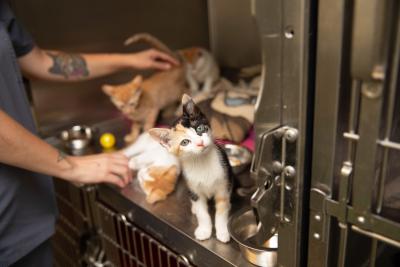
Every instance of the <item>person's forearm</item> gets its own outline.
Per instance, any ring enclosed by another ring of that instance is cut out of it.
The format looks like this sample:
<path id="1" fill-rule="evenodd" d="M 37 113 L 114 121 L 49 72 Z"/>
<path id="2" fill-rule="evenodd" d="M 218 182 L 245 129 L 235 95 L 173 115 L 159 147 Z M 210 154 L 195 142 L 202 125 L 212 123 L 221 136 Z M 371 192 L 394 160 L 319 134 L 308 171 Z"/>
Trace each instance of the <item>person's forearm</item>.
<path id="1" fill-rule="evenodd" d="M 19 62 L 24 75 L 30 78 L 34 78 L 43 80 L 58 81 L 80 81 L 94 78 L 110 74 L 129 67 L 130 63 L 135 60 L 134 55 L 120 54 L 79 54 L 67 53 L 56 51 L 41 50 L 40 48 L 35 47 L 32 52 L 23 57 L 19 58 Z"/>
<path id="2" fill-rule="evenodd" d="M 72 168 L 71 164 L 62 153 L 57 150 L 28 131 L 11 118 L 4 112 L 0 109 L 0 162 L 10 165 L 26 169 L 33 171 L 64 178 L 66 175 Z"/>

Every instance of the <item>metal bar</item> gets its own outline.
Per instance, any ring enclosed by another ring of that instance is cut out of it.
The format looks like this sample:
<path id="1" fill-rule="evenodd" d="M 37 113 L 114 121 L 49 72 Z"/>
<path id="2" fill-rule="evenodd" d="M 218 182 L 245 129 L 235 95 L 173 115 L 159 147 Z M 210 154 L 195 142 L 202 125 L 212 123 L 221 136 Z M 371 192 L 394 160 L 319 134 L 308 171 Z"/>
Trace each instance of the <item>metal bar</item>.
<path id="1" fill-rule="evenodd" d="M 385 236 L 380 235 L 375 232 L 368 231 L 361 228 L 357 226 L 353 225 L 351 228 L 355 231 L 359 233 L 367 236 L 378 240 L 399 248 L 400 248 L 400 242 L 392 239 Z"/>
<path id="2" fill-rule="evenodd" d="M 396 241 L 400 243 L 400 223 L 395 222 L 378 215 L 372 213 L 367 215 L 361 214 L 352 207 L 348 207 L 348 222 L 363 229 L 368 230 L 372 230 L 377 234 L 391 239 Z"/>
<path id="3" fill-rule="evenodd" d="M 359 137 L 356 133 L 356 131 L 358 124 L 358 115 L 360 100 L 361 81 L 357 80 L 353 80 L 351 88 L 351 98 L 349 120 L 348 128 L 348 132 L 347 133 L 343 133 L 343 136 L 350 139 L 348 143 L 347 155 L 347 159 L 346 160 L 350 162 L 353 162 L 355 151 L 355 145 L 353 141 L 358 141 Z"/>
<path id="4" fill-rule="evenodd" d="M 339 212 L 338 221 L 340 229 L 339 249 L 339 253 L 338 266 L 344 267 L 346 254 L 347 242 L 348 235 L 347 214 L 347 206 L 349 199 L 349 188 L 350 180 L 352 173 L 353 169 L 351 161 L 345 161 L 341 169 L 339 185 L 339 194 L 338 198 L 339 202 Z M 352 159 L 351 158 L 352 151 L 348 151 L 348 158 Z M 352 145 L 351 141 L 348 142 Z"/>
<path id="5" fill-rule="evenodd" d="M 338 260 L 338 267 L 343 267 L 345 266 L 346 254 L 347 245 L 348 235 L 348 225 L 339 223 L 340 231 L 339 251 Z"/>
<path id="6" fill-rule="evenodd" d="M 283 222 L 284 222 L 284 217 L 285 199 L 285 186 L 286 182 L 285 180 L 286 176 L 284 171 L 282 171 L 280 175 L 281 177 L 280 196 L 280 221 Z M 281 156 L 281 163 L 283 167 L 286 166 L 286 139 L 283 133 L 282 137 Z"/>
<path id="7" fill-rule="evenodd" d="M 400 150 L 400 144 L 395 142 L 393 142 L 387 139 L 383 140 L 378 140 L 377 143 L 385 148 L 388 148 L 396 150 Z"/>
<path id="8" fill-rule="evenodd" d="M 358 141 L 359 137 L 356 133 L 358 122 L 358 115 L 360 100 L 360 96 L 361 82 L 358 80 L 353 80 L 351 90 L 350 108 L 348 129 L 348 133 L 344 133 L 343 135 L 348 138 L 347 161 L 344 162 L 341 171 L 339 186 L 339 194 L 338 198 L 339 206 L 338 223 L 340 230 L 338 265 L 340 267 L 345 267 L 347 244 L 349 227 L 347 221 L 347 208 L 350 190 L 349 186 L 351 183 L 350 181 L 353 169 L 352 163 L 354 159 L 355 151 L 355 141 Z"/>
<path id="9" fill-rule="evenodd" d="M 400 144 L 394 143 L 389 141 L 391 132 L 394 114 L 396 93 L 398 86 L 397 82 L 400 62 L 400 17 L 397 15 L 397 25 L 396 38 L 394 47 L 393 60 L 391 68 L 391 72 L 389 88 L 388 105 L 386 116 L 386 124 L 384 140 L 379 143 L 384 147 L 383 153 L 382 168 L 379 178 L 379 183 L 378 187 L 377 200 L 376 211 L 379 215 L 381 212 L 383 205 L 385 182 L 387 174 L 389 154 L 389 148 L 400 150 Z"/>
<path id="10" fill-rule="evenodd" d="M 318 11 L 317 50 L 314 121 L 313 145 L 312 182 L 312 192 L 321 192 L 317 195 L 323 195 L 328 196 L 332 193 L 337 134 L 337 125 L 339 110 L 339 100 L 340 90 L 343 86 L 343 67 L 348 64 L 348 55 L 346 58 L 346 48 L 348 41 L 349 18 L 348 7 L 350 1 L 341 0 L 337 1 L 323 0 L 318 1 Z M 310 223 L 307 266 L 314 267 L 328 266 L 330 237 L 331 218 L 325 214 L 325 203 L 317 202 L 322 200 L 314 199 L 310 196 Z M 321 228 L 320 236 L 316 230 L 315 227 Z"/>
<path id="11" fill-rule="evenodd" d="M 352 132 L 344 132 L 343 135 L 343 137 L 353 141 L 358 141 L 359 139 L 359 135 Z"/>
<path id="12" fill-rule="evenodd" d="M 375 267 L 376 262 L 377 250 L 378 240 L 374 238 L 373 237 L 371 244 L 370 263 L 369 261 L 370 265 L 370 267 Z"/>
<path id="13" fill-rule="evenodd" d="M 354 208 L 361 216 L 370 214 L 372 202 L 372 194 L 374 185 L 375 171 L 375 166 L 377 154 L 377 145 L 375 145 L 379 135 L 380 121 L 381 116 L 383 99 L 382 95 L 383 91 L 383 85 L 380 83 L 370 83 L 363 83 L 362 90 L 359 132 L 360 138 L 358 144 L 355 160 L 355 167 L 352 190 L 353 194 L 352 201 Z"/>

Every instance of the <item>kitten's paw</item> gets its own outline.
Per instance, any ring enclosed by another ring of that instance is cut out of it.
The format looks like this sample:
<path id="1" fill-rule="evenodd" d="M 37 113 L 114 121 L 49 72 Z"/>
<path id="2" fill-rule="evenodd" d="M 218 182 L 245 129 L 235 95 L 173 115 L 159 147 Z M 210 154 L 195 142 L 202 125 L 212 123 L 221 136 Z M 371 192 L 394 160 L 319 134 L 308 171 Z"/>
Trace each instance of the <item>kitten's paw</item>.
<path id="1" fill-rule="evenodd" d="M 230 235 L 227 229 L 222 229 L 224 230 L 220 229 L 222 230 L 217 230 L 216 232 L 216 236 L 218 240 L 224 243 L 226 243 L 230 241 Z"/>
<path id="2" fill-rule="evenodd" d="M 126 135 L 124 138 L 125 143 L 128 144 L 133 143 L 134 139 L 135 138 L 130 135 Z"/>
<path id="3" fill-rule="evenodd" d="M 195 231 L 194 234 L 196 238 L 196 239 L 201 240 L 205 240 L 210 238 L 211 237 L 212 229 L 211 227 L 199 226 L 198 226 Z"/>

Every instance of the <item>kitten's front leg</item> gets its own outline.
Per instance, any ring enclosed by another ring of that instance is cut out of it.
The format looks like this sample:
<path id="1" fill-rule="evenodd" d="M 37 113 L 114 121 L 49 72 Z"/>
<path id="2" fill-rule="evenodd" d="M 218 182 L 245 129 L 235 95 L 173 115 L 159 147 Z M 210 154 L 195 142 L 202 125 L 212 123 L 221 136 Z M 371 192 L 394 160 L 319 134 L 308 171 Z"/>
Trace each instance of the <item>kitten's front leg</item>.
<path id="1" fill-rule="evenodd" d="M 192 200 L 192 210 L 196 216 L 198 222 L 198 226 L 195 231 L 194 234 L 197 240 L 205 240 L 211 237 L 212 229 L 212 225 L 211 218 L 208 212 L 208 210 L 207 201 L 205 197 L 200 197 L 195 201 Z"/>
<path id="2" fill-rule="evenodd" d="M 212 76 L 208 76 L 205 80 L 202 88 L 202 92 L 207 92 L 207 93 L 211 92 L 212 87 L 213 83 L 213 78 Z"/>
<path id="3" fill-rule="evenodd" d="M 125 142 L 128 144 L 132 143 L 136 140 L 140 133 L 141 125 L 140 123 L 134 122 L 133 121 L 131 128 L 131 132 L 129 134 L 124 137 Z"/>
<path id="4" fill-rule="evenodd" d="M 215 220 L 216 236 L 218 240 L 225 243 L 229 241 L 230 239 L 230 235 L 227 226 L 228 222 L 228 218 L 231 205 L 230 202 L 230 197 L 228 193 L 217 193 L 215 197 L 215 201 L 216 211 Z"/>
<path id="5" fill-rule="evenodd" d="M 192 72 L 191 74 L 191 69 L 188 69 L 186 72 L 186 79 L 189 85 L 191 95 L 196 95 L 199 91 L 199 87 L 198 83 L 193 76 Z"/>
<path id="6" fill-rule="evenodd" d="M 155 108 L 153 110 L 149 111 L 145 122 L 144 125 L 144 131 L 148 131 L 149 129 L 153 128 L 156 122 L 158 116 L 159 110 Z"/>

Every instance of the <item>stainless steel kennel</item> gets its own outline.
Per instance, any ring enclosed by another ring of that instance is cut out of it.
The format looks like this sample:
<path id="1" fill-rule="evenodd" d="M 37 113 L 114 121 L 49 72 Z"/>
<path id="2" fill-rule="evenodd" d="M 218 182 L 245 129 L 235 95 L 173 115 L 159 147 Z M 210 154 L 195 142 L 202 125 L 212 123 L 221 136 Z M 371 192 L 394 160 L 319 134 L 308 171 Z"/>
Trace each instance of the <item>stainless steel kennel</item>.
<path id="1" fill-rule="evenodd" d="M 108 1 L 88 1 L 79 11 L 80 26 L 90 13 L 93 20 L 79 31 L 67 27 L 65 36 L 47 33 L 54 30 L 53 26 L 31 17 L 42 12 L 37 3 L 14 1 L 16 9 L 40 42 L 50 47 L 90 50 L 92 52 L 118 48 L 120 40 L 132 32 L 128 25 L 139 25 L 129 21 L 131 10 L 136 10 L 137 18 L 148 31 L 159 31 L 160 36 L 173 46 L 180 47 L 195 43 L 211 47 L 219 60 L 230 67 L 241 67 L 246 64 L 262 63 L 262 81 L 255 116 L 255 128 L 257 136 L 257 150 L 251 172 L 258 185 L 258 197 L 253 199 L 253 206 L 257 208 L 263 225 L 274 225 L 279 234 L 278 266 L 400 266 L 400 91 L 399 87 L 400 45 L 400 6 L 397 0 L 248 0 L 236 5 L 230 1 L 192 1 L 177 0 L 166 2 L 153 0 L 136 4 L 126 1 L 110 5 Z M 139 205 L 133 205 L 127 197 L 106 186 L 79 188 L 60 182 L 56 186 L 60 217 L 54 241 L 57 266 L 192 266 L 234 266 L 236 262 L 226 261 L 217 254 L 224 252 L 225 247 L 195 245 L 187 234 L 165 224 Z M 74 110 L 72 118 L 76 120 L 81 114 L 73 107 L 63 106 L 62 114 L 51 112 L 52 107 L 45 107 L 52 95 L 46 91 L 55 85 L 33 84 L 34 98 L 40 107 L 36 109 L 40 123 L 53 122 L 41 126 L 43 134 L 49 135 L 70 123 L 67 114 Z M 158 28 L 158 22 L 146 23 L 148 17 L 139 10 L 149 13 L 160 3 L 174 14 L 170 22 L 167 12 L 162 12 L 162 18 L 170 23 Z M 79 118 L 86 123 L 109 119 L 111 107 L 103 96 L 98 95 L 94 104 L 104 103 L 105 111 L 94 118 Z M 110 27 L 103 14 L 124 14 L 117 31 Z M 102 80 L 82 85 L 78 98 L 85 102 L 84 86 L 92 97 Z M 242 24 L 232 27 L 228 14 L 235 15 L 247 13 L 245 18 L 238 19 Z M 254 19 L 258 36 L 250 35 L 255 30 L 247 27 Z M 69 42 L 84 39 L 83 47 L 75 47 Z M 62 5 L 51 2 L 51 10 L 64 10 Z M 80 5 L 80 1 L 73 1 L 70 10 Z M 239 259 L 237 266 L 246 266 L 247 262 Z M 216 10 L 229 12 L 215 17 Z M 177 11 L 184 7 L 191 12 L 186 13 Z M 122 81 L 127 77 L 114 77 L 115 81 Z M 54 24 L 61 29 L 65 24 L 59 22 Z M 235 43 L 235 50 L 229 45 L 231 40 Z"/>

